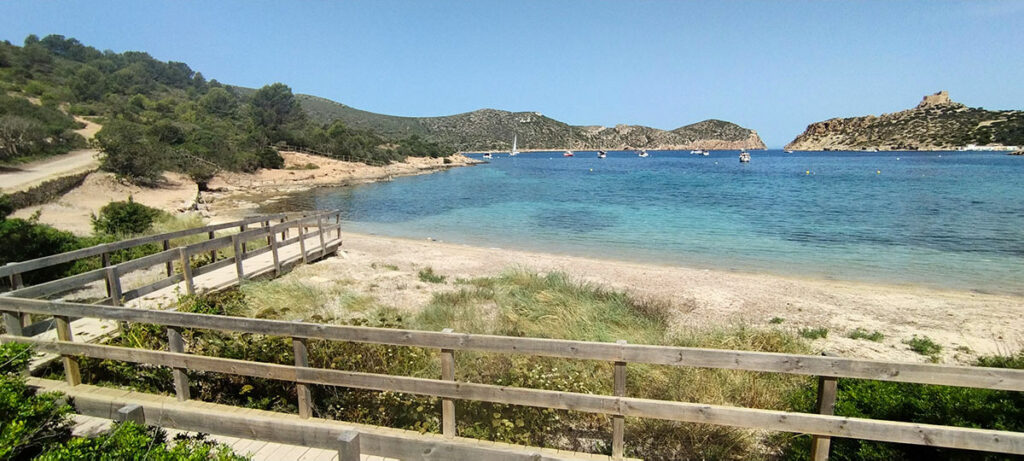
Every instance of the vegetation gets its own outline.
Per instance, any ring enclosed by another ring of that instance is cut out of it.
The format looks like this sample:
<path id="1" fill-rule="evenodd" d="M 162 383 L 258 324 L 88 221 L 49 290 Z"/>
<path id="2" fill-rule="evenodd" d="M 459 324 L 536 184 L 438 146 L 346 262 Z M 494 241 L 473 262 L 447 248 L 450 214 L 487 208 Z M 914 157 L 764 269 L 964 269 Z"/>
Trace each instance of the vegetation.
<path id="1" fill-rule="evenodd" d="M 868 332 L 867 330 L 858 327 L 852 331 L 848 334 L 848 338 L 853 339 L 864 339 L 875 342 L 881 342 L 884 338 L 884 334 L 877 331 Z"/>
<path id="2" fill-rule="evenodd" d="M 369 326 L 412 328 L 436 331 L 451 326 L 457 331 L 590 340 L 746 349 L 781 352 L 808 352 L 801 341 L 783 332 L 739 329 L 669 333 L 666 322 L 669 303 L 637 299 L 625 294 L 574 281 L 563 274 L 540 275 L 524 272 L 511 272 L 498 277 L 468 280 L 458 291 L 437 294 L 421 314 L 411 317 L 342 286 L 325 287 L 305 280 L 258 282 L 245 285 L 238 291 L 218 295 L 182 297 L 178 311 Z M 633 396 L 779 409 L 788 408 L 789 394 L 811 382 L 804 377 L 731 371 L 631 365 L 628 392 Z M 610 423 L 607 416 L 476 402 L 457 402 L 459 432 L 464 435 L 494 440 L 606 453 Z M 611 364 L 521 356 L 459 352 L 456 367 L 459 380 L 588 393 L 611 393 Z M 759 436 L 749 431 L 722 427 L 627 419 L 628 453 L 650 459 L 685 459 L 700 455 L 706 459 L 757 459 Z M 429 397 L 318 386 L 313 386 L 316 416 L 424 431 L 439 432 L 440 401 Z M 310 366 L 434 378 L 440 374 L 436 350 L 323 341 L 309 341 Z M 285 382 L 191 372 L 192 394 L 200 399 L 264 409 L 296 412 L 293 385 Z M 294 363 L 289 339 L 204 331 L 184 331 L 186 349 L 191 353 L 287 364 Z M 169 369 L 83 359 L 83 377 L 87 382 L 126 385 L 153 392 L 172 392 Z M 166 332 L 159 326 L 131 324 L 117 341 L 119 345 L 157 349 L 166 347 Z"/>
<path id="3" fill-rule="evenodd" d="M 99 117 L 103 125 L 95 140 L 103 154 L 102 168 L 127 181 L 145 185 L 159 181 L 164 170 L 184 172 L 202 186 L 219 170 L 253 171 L 259 168 L 283 168 L 283 160 L 272 146 L 279 143 L 315 149 L 329 156 L 379 164 L 403 159 L 407 156 L 434 156 L 450 153 L 437 145 L 404 135 L 390 140 L 366 130 L 348 129 L 339 122 L 326 124 L 311 121 L 287 85 L 275 83 L 256 90 L 246 90 L 210 81 L 184 63 L 159 61 L 142 52 L 106 53 L 56 34 L 42 39 L 30 35 L 20 47 L 3 41 L 0 45 L 0 85 L 15 93 L 0 98 L 0 159 L 63 152 L 82 144 L 81 137 L 68 131 L 76 126 L 74 120 L 63 112 Z M 43 105 L 32 104 L 27 97 L 38 97 Z"/>
<path id="4" fill-rule="evenodd" d="M 444 283 L 447 277 L 441 275 L 434 272 L 432 267 L 428 267 L 423 269 L 418 272 L 418 276 L 420 281 L 431 283 Z"/>
<path id="5" fill-rule="evenodd" d="M 155 220 L 165 214 L 160 210 L 134 202 L 130 195 L 127 201 L 119 202 L 111 202 L 101 208 L 98 216 L 92 215 L 92 225 L 95 233 L 117 236 L 127 236 L 144 233 L 152 229 Z"/>
<path id="6" fill-rule="evenodd" d="M 769 320 L 769 324 L 780 324 L 784 322 L 784 318 L 778 317 L 774 317 Z"/>
<path id="7" fill-rule="evenodd" d="M 915 335 L 910 339 L 903 342 L 909 346 L 911 350 L 921 355 L 929 357 L 934 361 L 937 361 L 938 357 L 942 350 L 942 346 L 934 342 L 931 338 L 924 336 L 919 337 Z"/>
<path id="8" fill-rule="evenodd" d="M 822 339 L 827 337 L 829 330 L 823 327 L 819 327 L 817 328 L 801 328 L 798 332 L 801 337 L 808 339 Z"/>
<path id="9" fill-rule="evenodd" d="M 943 425 L 1024 432 L 1024 394 L 1019 392 L 849 379 L 840 379 L 838 385 L 835 415 Z M 839 461 L 896 461 L 925 459 L 932 460 L 986 460 L 1013 459 L 1008 456 L 972 451 L 944 449 L 915 445 L 892 444 L 841 438 L 832 438 L 831 459 Z M 977 366 L 1024 369 L 1024 350 L 1014 355 L 978 358 Z M 800 436 L 788 450 L 786 459 L 799 460 L 808 459 L 810 436 Z M 794 406 L 799 411 L 813 411 L 816 395 L 813 389 L 806 389 L 797 395 Z"/>
<path id="10" fill-rule="evenodd" d="M 228 447 L 207 441 L 203 435 L 176 438 L 173 445 L 168 445 L 165 433 L 156 427 L 147 428 L 130 422 L 114 424 L 108 433 L 92 438 L 72 438 L 71 433 L 71 422 L 68 416 L 73 412 L 60 393 L 37 393 L 26 385 L 23 375 L 31 356 L 31 348 L 26 344 L 9 343 L 0 345 L 0 429 L 0 460 L 34 459 L 52 461 L 129 459 L 127 460 L 206 460 L 229 461 L 248 459 L 232 453 Z"/>
<path id="11" fill-rule="evenodd" d="M 34 104 L 25 98 L 9 96 L 0 92 L 0 162 L 8 162 L 25 160 L 41 156 L 66 153 L 72 149 L 84 147 L 85 139 L 73 131 L 80 126 L 75 120 L 61 111 L 51 103 L 46 105 Z"/>

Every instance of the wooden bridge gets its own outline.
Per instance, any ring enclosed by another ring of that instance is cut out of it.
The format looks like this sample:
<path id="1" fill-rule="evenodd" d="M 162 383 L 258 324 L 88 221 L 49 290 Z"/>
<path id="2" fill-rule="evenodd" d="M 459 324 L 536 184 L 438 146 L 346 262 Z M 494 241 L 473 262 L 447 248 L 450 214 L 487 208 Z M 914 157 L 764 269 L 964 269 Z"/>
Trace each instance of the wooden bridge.
<path id="1" fill-rule="evenodd" d="M 507 460 L 610 459 L 602 456 L 489 442 L 459 437 L 456 431 L 456 401 L 476 401 L 603 414 L 611 416 L 611 459 L 622 459 L 625 446 L 624 417 L 633 417 L 807 434 L 813 435 L 812 458 L 827 459 L 831 436 L 1024 455 L 1024 433 L 833 416 L 837 379 L 856 378 L 1024 392 L 1024 370 L 888 362 L 821 356 L 560 340 L 318 324 L 185 313 L 154 308 L 173 295 L 158 292 L 183 282 L 185 292 L 234 284 L 257 273 L 279 274 L 288 245 L 301 245 L 290 261 L 306 261 L 332 253 L 340 243 L 338 215 L 329 213 L 288 220 L 281 217 L 259 217 L 239 225 L 239 233 L 177 248 L 167 248 L 163 252 L 75 276 L 30 287 L 21 287 L 0 298 L 0 308 L 8 331 L 0 340 L 32 344 L 37 351 L 61 357 L 67 383 L 34 378 L 29 382 L 45 390 L 58 390 L 72 396 L 79 414 L 106 419 L 133 419 L 168 428 L 209 433 L 235 440 L 257 441 L 278 459 L 298 459 L 320 449 L 342 461 L 374 456 L 397 459 Z M 819 385 L 817 413 L 801 413 L 637 398 L 626 395 L 628 364 L 713 368 L 817 376 Z M 524 355 L 613 362 L 613 395 L 598 395 L 455 381 L 456 354 L 465 351 Z M 428 434 L 314 418 L 311 384 L 441 397 L 442 434 Z M 412 347 L 437 351 L 442 376 L 429 379 L 308 367 L 307 342 L 312 339 Z M 299 414 L 268 412 L 192 400 L 187 371 L 200 371 L 294 382 Z M 239 332 L 291 338 L 295 364 L 275 364 L 188 354 L 182 339 L 182 329 Z M 172 368 L 175 393 L 174 397 L 82 385 L 78 356 Z M 84 341 L 74 327 L 83 322 L 134 322 L 164 326 L 169 339 L 167 352 L 97 344 L 93 336 Z M 132 268 L 180 262 L 181 270 L 153 284 L 127 291 L 118 290 L 119 275 Z M 30 299 L 105 279 L 111 293 L 98 304 Z M 236 256 L 193 269 L 189 257 L 229 244 Z M 46 265 L 30 261 L 5 267 L 0 274 L 11 277 Z M 47 331 L 25 321 L 30 317 L 50 319 L 56 327 L 56 338 L 45 336 Z M 50 257 L 50 261 L 64 262 L 105 252 L 79 250 L 79 255 Z M 269 238 L 267 249 L 245 250 L 243 243 Z M 234 265 L 233 277 L 213 276 L 219 263 L 223 269 Z M 263 267 L 254 262 L 269 251 L 274 257 Z M 297 237 L 277 236 L 289 229 L 299 229 Z M 178 237 L 148 237 L 150 243 Z M 137 307 L 124 306 L 130 294 Z M 253 268 L 245 272 L 242 263 L 252 261 Z M 241 227 L 261 222 L 257 230 Z M 266 443 L 285 444 L 266 448 Z"/>

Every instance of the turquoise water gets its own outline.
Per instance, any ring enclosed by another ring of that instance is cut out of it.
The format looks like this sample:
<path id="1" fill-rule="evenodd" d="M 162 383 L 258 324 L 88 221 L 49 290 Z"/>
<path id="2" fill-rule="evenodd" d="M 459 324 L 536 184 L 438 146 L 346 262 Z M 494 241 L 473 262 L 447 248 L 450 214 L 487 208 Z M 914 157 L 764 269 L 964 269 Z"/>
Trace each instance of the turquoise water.
<path id="1" fill-rule="evenodd" d="M 780 151 L 753 151 L 751 164 L 739 164 L 736 151 L 712 153 L 710 157 L 693 156 L 686 152 L 654 152 L 646 160 L 624 152 L 612 152 L 607 159 L 597 159 L 594 152 L 577 152 L 576 158 L 562 158 L 560 153 L 526 153 L 513 158 L 498 155 L 489 164 L 353 187 L 316 189 L 269 206 L 265 211 L 288 209 L 341 209 L 351 231 L 415 238 L 431 238 L 480 246 L 521 249 L 684 266 L 828 278 L 915 284 L 1002 293 L 1024 293 L 1024 159 L 997 153 L 965 152 L 893 152 L 875 153 L 827 152 L 786 154 Z"/>

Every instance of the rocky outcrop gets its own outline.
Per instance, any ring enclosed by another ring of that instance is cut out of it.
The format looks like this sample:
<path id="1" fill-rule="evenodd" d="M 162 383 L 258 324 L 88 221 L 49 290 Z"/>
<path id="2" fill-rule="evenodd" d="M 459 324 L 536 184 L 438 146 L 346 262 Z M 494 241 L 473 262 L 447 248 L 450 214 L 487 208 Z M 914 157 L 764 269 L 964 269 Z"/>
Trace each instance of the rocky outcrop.
<path id="1" fill-rule="evenodd" d="M 925 97 L 915 108 L 890 114 L 845 118 L 836 118 L 810 124 L 806 130 L 785 147 L 790 150 L 952 150 L 970 145 L 983 146 L 1015 146 L 1024 145 L 1024 111 L 990 111 L 979 108 L 972 108 L 952 101 L 945 90 Z"/>
<path id="2" fill-rule="evenodd" d="M 396 138 L 417 135 L 429 140 L 453 147 L 458 151 L 506 150 L 510 148 L 513 136 L 517 136 L 519 149 L 618 149 L 635 148 L 658 149 L 762 149 L 766 147 L 755 131 L 723 120 L 708 120 L 670 130 L 666 130 L 636 125 L 617 125 L 613 127 L 591 126 L 573 126 L 535 112 L 511 112 L 492 109 L 484 109 L 456 115 L 436 117 L 397 117 L 363 111 L 321 98 L 304 95 L 296 96 L 310 116 L 323 122 L 338 120 L 353 128 L 368 129 Z"/>

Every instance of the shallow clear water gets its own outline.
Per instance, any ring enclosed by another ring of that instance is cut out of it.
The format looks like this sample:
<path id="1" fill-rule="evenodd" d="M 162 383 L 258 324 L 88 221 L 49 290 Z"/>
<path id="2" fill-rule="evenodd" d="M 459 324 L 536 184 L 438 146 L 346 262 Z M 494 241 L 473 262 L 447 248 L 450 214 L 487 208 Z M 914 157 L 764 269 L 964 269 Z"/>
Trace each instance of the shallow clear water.
<path id="1" fill-rule="evenodd" d="M 712 153 L 710 157 L 659 151 L 644 159 L 625 152 L 612 152 L 607 159 L 597 159 L 595 152 L 577 152 L 576 158 L 562 158 L 560 153 L 525 153 L 516 157 L 496 156 L 489 164 L 356 187 L 315 189 L 268 206 L 265 211 L 308 209 L 341 209 L 351 231 L 406 237 L 426 238 L 491 247 L 526 249 L 608 258 L 712 268 L 831 278 L 904 283 L 1008 293 L 1024 293 L 1024 158 L 977 152 L 792 153 L 753 151 L 751 164 L 739 164 L 736 151 Z"/>

